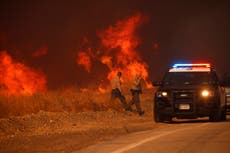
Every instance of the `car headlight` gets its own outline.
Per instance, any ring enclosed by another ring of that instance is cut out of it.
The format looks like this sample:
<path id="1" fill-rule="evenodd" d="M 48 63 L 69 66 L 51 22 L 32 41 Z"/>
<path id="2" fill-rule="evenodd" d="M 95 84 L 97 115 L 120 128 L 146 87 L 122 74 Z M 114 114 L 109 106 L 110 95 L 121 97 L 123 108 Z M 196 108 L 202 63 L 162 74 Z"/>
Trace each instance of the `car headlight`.
<path id="1" fill-rule="evenodd" d="M 201 91 L 201 96 L 204 97 L 209 97 L 214 95 L 212 91 L 206 89 Z"/>
<path id="2" fill-rule="evenodd" d="M 157 92 L 157 96 L 158 98 L 163 97 L 167 97 L 168 95 L 169 94 L 165 91 L 160 91 L 162 92 Z"/>

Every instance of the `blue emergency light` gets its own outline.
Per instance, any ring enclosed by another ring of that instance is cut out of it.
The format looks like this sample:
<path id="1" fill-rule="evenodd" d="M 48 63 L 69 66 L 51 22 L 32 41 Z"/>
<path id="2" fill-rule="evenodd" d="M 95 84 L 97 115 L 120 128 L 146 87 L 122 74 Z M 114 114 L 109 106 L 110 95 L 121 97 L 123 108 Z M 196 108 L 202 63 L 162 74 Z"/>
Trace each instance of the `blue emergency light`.
<path id="1" fill-rule="evenodd" d="M 175 64 L 174 63 L 173 68 L 184 68 L 189 67 L 187 68 L 192 67 L 197 67 L 210 68 L 210 64 L 206 63 L 199 63 L 193 64 L 189 63 L 191 64 L 185 63 L 187 64 Z"/>

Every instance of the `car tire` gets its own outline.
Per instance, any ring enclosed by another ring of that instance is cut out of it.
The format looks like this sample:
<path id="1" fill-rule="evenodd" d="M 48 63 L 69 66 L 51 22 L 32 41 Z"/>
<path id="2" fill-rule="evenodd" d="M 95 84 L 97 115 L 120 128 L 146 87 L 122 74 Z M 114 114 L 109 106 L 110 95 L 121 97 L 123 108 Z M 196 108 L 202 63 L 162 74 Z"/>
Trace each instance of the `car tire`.
<path id="1" fill-rule="evenodd" d="M 171 123 L 172 123 L 172 117 L 170 116 L 165 116 L 164 119 L 166 122 Z"/>
<path id="2" fill-rule="evenodd" d="M 221 111 L 218 111 L 214 113 L 209 116 L 209 120 L 212 122 L 217 122 L 221 121 L 222 116 Z"/>
<path id="3" fill-rule="evenodd" d="M 219 122 L 221 120 L 221 116 L 216 114 L 211 114 L 209 117 L 209 121 L 214 122 Z"/>
<path id="4" fill-rule="evenodd" d="M 223 112 L 220 105 L 220 101 L 217 102 L 216 110 L 209 116 L 209 120 L 212 122 L 218 122 L 222 120 L 222 118 Z"/>

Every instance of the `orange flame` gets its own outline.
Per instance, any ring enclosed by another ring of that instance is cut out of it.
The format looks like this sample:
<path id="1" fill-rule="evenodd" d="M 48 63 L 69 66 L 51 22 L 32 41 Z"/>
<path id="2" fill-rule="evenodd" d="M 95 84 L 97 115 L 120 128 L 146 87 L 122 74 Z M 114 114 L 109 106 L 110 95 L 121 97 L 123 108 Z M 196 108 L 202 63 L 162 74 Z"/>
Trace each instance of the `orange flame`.
<path id="1" fill-rule="evenodd" d="M 113 64 L 111 59 L 113 58 L 110 56 L 102 56 L 101 61 L 103 64 L 107 65 L 107 67 L 111 70 L 112 70 Z"/>
<path id="2" fill-rule="evenodd" d="M 148 75 L 148 68 L 147 64 L 143 61 L 141 57 L 136 50 L 136 48 L 140 43 L 140 41 L 135 32 L 141 24 L 145 21 L 145 17 L 139 13 L 125 20 L 118 21 L 115 26 L 111 26 L 107 29 L 98 33 L 103 45 L 108 49 L 106 54 L 115 54 L 115 60 L 114 67 L 111 68 L 112 63 L 111 59 L 112 58 L 108 56 L 101 59 L 101 62 L 105 64 L 109 67 L 111 71 L 108 75 L 107 78 L 110 80 L 116 75 L 118 71 L 124 72 L 123 73 L 123 77 L 125 80 L 129 80 L 133 77 L 138 73 L 141 73 L 144 80 L 147 81 Z M 113 49 L 114 53 L 112 53 L 111 49 L 112 51 Z"/>
<path id="3" fill-rule="evenodd" d="M 137 73 L 141 73 L 144 80 L 148 88 L 152 86 L 148 82 L 148 65 L 144 62 L 139 54 L 136 50 L 137 47 L 140 43 L 140 41 L 136 34 L 137 29 L 146 21 L 146 17 L 138 13 L 133 16 L 124 20 L 120 20 L 113 26 L 109 26 L 108 29 L 102 30 L 97 33 L 101 41 L 104 48 L 99 50 L 92 51 L 90 47 L 84 51 L 80 51 L 76 54 L 78 54 L 77 64 L 83 65 L 85 67 L 86 71 L 90 72 L 91 66 L 91 59 L 99 61 L 108 67 L 109 71 L 107 75 L 107 79 L 110 80 L 117 75 L 117 72 L 120 71 L 123 73 L 122 77 L 125 82 L 129 82 Z M 103 84 L 106 82 L 101 82 L 97 90 L 102 93 L 106 91 L 106 86 Z M 83 39 L 84 45 L 88 45 L 89 40 L 84 37 Z"/>
<path id="4" fill-rule="evenodd" d="M 91 63 L 90 56 L 86 53 L 82 51 L 81 51 L 77 53 L 77 64 L 81 65 L 85 68 L 87 72 L 90 72 L 91 67 Z"/>
<path id="5" fill-rule="evenodd" d="M 6 94 L 12 95 L 19 94 L 32 94 L 38 92 L 47 90 L 46 89 L 46 79 L 44 75 L 28 67 L 21 63 L 13 61 L 11 57 L 6 51 L 2 51 L 1 53 L 0 51 L 0 91 Z"/>

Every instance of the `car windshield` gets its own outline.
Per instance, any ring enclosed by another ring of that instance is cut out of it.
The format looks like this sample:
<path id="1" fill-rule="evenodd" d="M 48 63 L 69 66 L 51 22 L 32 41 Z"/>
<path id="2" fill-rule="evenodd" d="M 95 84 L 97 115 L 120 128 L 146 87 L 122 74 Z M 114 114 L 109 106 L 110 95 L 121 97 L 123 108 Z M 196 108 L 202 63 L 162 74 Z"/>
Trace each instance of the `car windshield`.
<path id="1" fill-rule="evenodd" d="M 215 83 L 217 81 L 217 77 L 213 74 L 215 73 L 207 72 L 168 72 L 165 76 L 163 80 L 163 83 L 167 85 L 197 85 L 202 84 L 202 85 Z"/>

